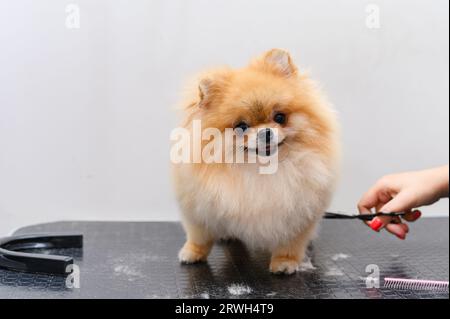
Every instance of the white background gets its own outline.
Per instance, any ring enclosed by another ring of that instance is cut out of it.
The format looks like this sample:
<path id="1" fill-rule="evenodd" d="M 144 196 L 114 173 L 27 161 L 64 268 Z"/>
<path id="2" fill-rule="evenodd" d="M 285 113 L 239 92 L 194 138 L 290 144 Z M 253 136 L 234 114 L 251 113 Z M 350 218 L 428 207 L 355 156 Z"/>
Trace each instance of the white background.
<path id="1" fill-rule="evenodd" d="M 175 107 L 185 79 L 202 68 L 225 64 L 242 67 L 252 57 L 276 46 L 288 49 L 302 69 L 308 69 L 321 83 L 339 112 L 343 129 L 344 155 L 343 175 L 332 209 L 354 212 L 357 199 L 382 174 L 444 164 L 449 162 L 449 59 L 448 0 L 389 0 L 368 2 L 359 0 L 251 0 L 160 0 L 156 1 L 126 0 L 92 0 L 74 1 L 81 9 L 81 29 L 68 29 L 65 25 L 67 0 L 0 0 L 0 235 L 8 233 L 15 228 L 33 223 L 68 219 L 111 220 L 177 220 L 178 214 L 169 179 L 169 133 L 176 124 Z M 366 6 L 370 3 L 379 4 L 381 29 L 369 29 L 366 25 Z M 424 210 L 428 215 L 448 214 L 448 200 Z"/>

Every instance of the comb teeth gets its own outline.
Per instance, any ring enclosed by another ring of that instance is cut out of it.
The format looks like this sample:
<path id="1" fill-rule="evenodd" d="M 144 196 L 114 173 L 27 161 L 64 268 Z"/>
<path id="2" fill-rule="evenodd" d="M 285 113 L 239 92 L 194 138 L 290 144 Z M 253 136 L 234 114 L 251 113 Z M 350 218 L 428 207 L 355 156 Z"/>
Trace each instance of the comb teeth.
<path id="1" fill-rule="evenodd" d="M 449 282 L 440 281 L 418 280 L 410 279 L 388 278 L 384 278 L 384 284 L 385 288 L 393 289 L 406 290 L 426 290 L 439 291 L 448 292 Z"/>

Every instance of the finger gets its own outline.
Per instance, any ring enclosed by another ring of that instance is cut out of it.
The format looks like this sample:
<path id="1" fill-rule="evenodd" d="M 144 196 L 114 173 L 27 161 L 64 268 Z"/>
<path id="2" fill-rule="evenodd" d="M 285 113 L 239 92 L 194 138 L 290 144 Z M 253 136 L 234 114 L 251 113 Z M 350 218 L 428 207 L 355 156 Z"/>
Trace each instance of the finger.
<path id="1" fill-rule="evenodd" d="M 400 222 L 396 225 L 399 225 L 403 230 L 406 234 L 408 234 L 410 230 L 409 226 L 406 223 Z"/>
<path id="2" fill-rule="evenodd" d="M 394 224 L 398 225 L 404 229 L 405 233 L 409 233 L 409 226 L 405 223 L 403 223 L 401 218 L 397 216 L 397 217 L 392 218 L 391 223 L 389 224 Z"/>
<path id="3" fill-rule="evenodd" d="M 395 217 L 383 216 L 379 216 L 375 218 L 374 219 L 369 225 L 373 230 L 378 232 L 382 229 L 386 227 L 390 224 L 395 224 L 400 225 L 403 229 L 405 233 L 409 233 L 409 226 L 402 222 L 401 218 L 397 216 Z"/>
<path id="4" fill-rule="evenodd" d="M 379 211 L 378 209 L 384 206 L 391 198 L 386 198 L 385 202 L 380 199 L 380 194 L 383 193 L 379 183 L 378 183 L 369 190 L 369 191 L 364 194 L 358 204 L 358 209 L 361 214 L 373 214 L 372 209 Z M 365 221 L 364 223 L 373 229 L 373 230 L 378 231 L 382 229 L 385 224 L 389 223 L 389 218 L 384 218 L 376 220 L 376 218 L 371 221 Z"/>
<path id="5" fill-rule="evenodd" d="M 369 227 L 373 229 L 374 231 L 378 232 L 382 230 L 382 229 L 386 227 L 386 225 L 390 224 L 393 218 L 388 216 L 377 216 L 379 217 L 375 217 L 369 224 Z"/>
<path id="6" fill-rule="evenodd" d="M 401 218 L 397 216 L 393 217 L 392 217 L 391 221 L 389 222 L 393 224 L 398 224 L 402 223 Z"/>
<path id="7" fill-rule="evenodd" d="M 378 196 L 379 188 L 378 186 L 374 186 L 367 192 L 366 192 L 360 200 L 358 204 L 358 208 L 361 214 L 365 212 L 369 212 L 375 207 L 379 204 L 379 200 Z"/>
<path id="8" fill-rule="evenodd" d="M 415 211 L 410 211 L 405 214 L 402 218 L 405 220 L 409 222 L 414 222 L 419 219 L 421 218 L 422 214 L 423 213 L 419 210 L 413 210 Z"/>
<path id="9" fill-rule="evenodd" d="M 390 224 L 386 225 L 386 230 L 391 233 L 395 235 L 397 237 L 402 240 L 405 240 L 406 238 L 407 232 L 405 228 L 406 224 Z"/>
<path id="10" fill-rule="evenodd" d="M 411 215 L 412 211 L 411 209 L 407 209 L 409 210 L 405 210 L 403 213 L 402 211 L 403 215 L 398 217 L 400 217 L 400 218 L 407 221 L 405 218 L 406 216 L 407 218 Z"/>
<path id="11" fill-rule="evenodd" d="M 361 215 L 371 215 L 373 214 L 372 211 L 364 207 L 362 207 L 359 211 Z M 366 225 L 370 227 L 371 220 L 370 222 L 370 220 L 368 221 L 363 221 Z"/>
<path id="12" fill-rule="evenodd" d="M 406 191 L 404 191 L 399 193 L 391 200 L 381 208 L 381 211 L 385 213 L 395 213 L 406 212 L 417 206 L 415 202 L 416 200 L 416 196 Z"/>

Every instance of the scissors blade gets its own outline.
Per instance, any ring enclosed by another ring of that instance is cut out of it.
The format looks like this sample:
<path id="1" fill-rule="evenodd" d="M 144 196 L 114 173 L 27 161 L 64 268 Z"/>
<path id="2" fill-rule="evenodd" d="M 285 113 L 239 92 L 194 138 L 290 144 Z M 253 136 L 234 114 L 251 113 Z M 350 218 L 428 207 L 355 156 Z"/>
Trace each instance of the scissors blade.
<path id="1" fill-rule="evenodd" d="M 363 214 L 351 215 L 343 213 L 340 213 L 329 212 L 325 213 L 325 218 L 328 219 L 357 219 L 365 221 L 370 221 L 374 219 L 376 217 L 382 216 L 391 217 L 396 217 L 403 216 L 406 214 L 404 213 L 387 213 L 379 212 L 375 214 Z"/>

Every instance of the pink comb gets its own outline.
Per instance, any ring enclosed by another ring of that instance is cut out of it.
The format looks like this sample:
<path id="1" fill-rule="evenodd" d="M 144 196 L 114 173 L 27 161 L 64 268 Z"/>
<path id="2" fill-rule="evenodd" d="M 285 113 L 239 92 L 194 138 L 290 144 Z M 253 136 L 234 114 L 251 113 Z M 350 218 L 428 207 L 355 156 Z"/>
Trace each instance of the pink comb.
<path id="1" fill-rule="evenodd" d="M 448 291 L 449 286 L 449 282 L 440 281 L 418 280 L 410 279 L 388 278 L 384 278 L 384 286 L 391 289 L 412 290 L 423 290 L 444 291 Z"/>

